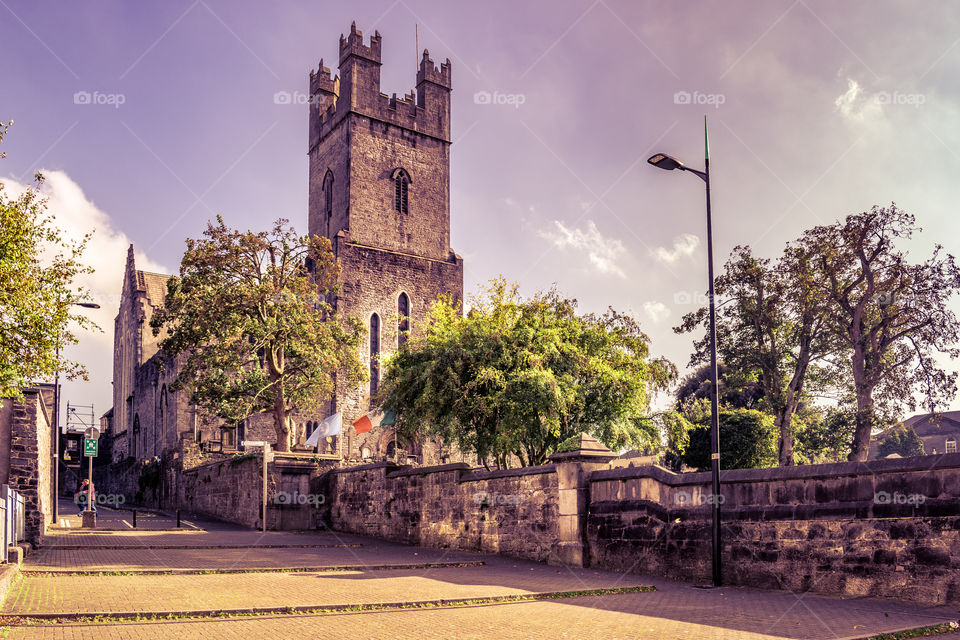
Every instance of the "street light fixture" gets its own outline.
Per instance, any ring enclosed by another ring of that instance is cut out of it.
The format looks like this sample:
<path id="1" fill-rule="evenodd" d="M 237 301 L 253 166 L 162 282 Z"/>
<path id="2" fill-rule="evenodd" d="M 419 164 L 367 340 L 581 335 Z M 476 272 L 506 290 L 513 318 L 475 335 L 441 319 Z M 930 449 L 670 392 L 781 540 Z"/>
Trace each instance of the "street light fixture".
<path id="1" fill-rule="evenodd" d="M 714 272 L 709 162 L 709 150 L 706 117 L 704 117 L 705 170 L 701 171 L 686 167 L 683 163 L 669 155 L 661 153 L 651 156 L 647 161 L 652 165 L 665 170 L 679 170 L 691 172 L 702 179 L 706 186 L 706 210 L 709 292 L 710 373 L 711 381 L 711 438 L 712 508 L 712 575 L 714 587 L 722 586 L 721 558 L 720 503 L 720 461 L 718 395 L 718 377 Z"/>
<path id="2" fill-rule="evenodd" d="M 58 523 L 59 513 L 59 488 L 60 440 L 60 422 L 59 418 L 60 396 L 60 385 L 59 381 L 60 365 L 60 340 L 58 335 L 56 351 L 56 363 L 54 396 L 53 437 L 53 465 L 52 472 L 54 477 L 53 488 L 52 520 L 54 524 Z M 89 302 L 74 302 L 70 305 L 91 309 L 100 309 L 100 304 Z"/>

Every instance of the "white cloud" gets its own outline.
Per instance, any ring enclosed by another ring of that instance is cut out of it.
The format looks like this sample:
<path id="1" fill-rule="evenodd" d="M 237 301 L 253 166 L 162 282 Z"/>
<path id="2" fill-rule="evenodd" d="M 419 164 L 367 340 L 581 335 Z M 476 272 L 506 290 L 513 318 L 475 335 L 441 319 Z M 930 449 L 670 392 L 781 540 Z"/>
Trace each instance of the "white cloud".
<path id="1" fill-rule="evenodd" d="M 42 193 L 48 200 L 48 212 L 67 240 L 77 241 L 93 231 L 81 261 L 95 269 L 94 273 L 83 275 L 76 280 L 78 285 L 89 290 L 94 301 L 101 305 L 100 310 L 83 309 L 79 311 L 91 318 L 100 326 L 103 332 L 78 332 L 79 344 L 68 348 L 65 353 L 68 358 L 82 362 L 90 372 L 90 382 L 64 382 L 63 402 L 70 401 L 75 404 L 93 404 L 97 418 L 112 405 L 113 345 L 113 324 L 118 310 L 127 252 L 130 240 L 124 233 L 115 228 L 109 216 L 88 199 L 81 187 L 62 171 L 41 171 L 46 179 L 42 187 Z M 137 266 L 140 270 L 169 273 L 165 267 L 137 252 Z M 7 195 L 12 198 L 22 193 L 28 186 L 9 178 L 2 178 Z"/>
<path id="2" fill-rule="evenodd" d="M 847 90 L 834 100 L 835 108 L 847 121 L 862 123 L 881 115 L 882 111 L 882 94 L 870 95 L 865 95 L 863 89 L 856 80 L 847 77 Z"/>
<path id="3" fill-rule="evenodd" d="M 684 233 L 674 238 L 672 248 L 668 249 L 663 247 L 659 247 L 653 251 L 654 254 L 657 259 L 668 264 L 672 264 L 684 257 L 689 257 L 696 251 L 700 244 L 700 240 L 698 236 L 692 234 Z"/>
<path id="4" fill-rule="evenodd" d="M 626 273 L 616 264 L 617 259 L 627 252 L 623 244 L 620 240 L 604 237 L 591 219 L 587 221 L 585 228 L 581 229 L 567 227 L 562 221 L 553 221 L 554 229 L 540 232 L 541 237 L 546 238 L 556 247 L 560 249 L 572 248 L 586 254 L 591 264 L 601 273 L 614 275 L 624 278 Z"/>
<path id="5" fill-rule="evenodd" d="M 664 303 L 657 301 L 648 301 L 643 304 L 643 309 L 648 318 L 655 324 L 659 324 L 665 320 L 670 316 L 671 311 Z"/>

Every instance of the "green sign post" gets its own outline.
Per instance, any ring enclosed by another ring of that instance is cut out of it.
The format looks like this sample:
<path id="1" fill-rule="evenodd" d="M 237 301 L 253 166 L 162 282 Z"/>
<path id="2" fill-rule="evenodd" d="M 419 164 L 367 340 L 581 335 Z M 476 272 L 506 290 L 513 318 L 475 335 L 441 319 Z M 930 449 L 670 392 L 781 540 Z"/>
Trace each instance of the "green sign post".
<path id="1" fill-rule="evenodd" d="M 84 438 L 84 447 L 83 451 L 85 457 L 97 457 L 98 453 L 98 440 L 93 438 Z"/>

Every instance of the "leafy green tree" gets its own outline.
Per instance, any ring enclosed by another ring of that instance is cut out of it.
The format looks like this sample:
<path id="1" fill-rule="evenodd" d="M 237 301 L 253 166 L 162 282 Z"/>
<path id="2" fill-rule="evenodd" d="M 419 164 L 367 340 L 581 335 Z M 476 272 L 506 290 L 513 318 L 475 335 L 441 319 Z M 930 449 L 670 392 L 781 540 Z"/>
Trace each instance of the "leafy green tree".
<path id="1" fill-rule="evenodd" d="M 795 464 L 793 418 L 804 401 L 811 378 L 818 382 L 826 370 L 818 368 L 818 362 L 831 354 L 834 349 L 824 311 L 825 300 L 815 292 L 814 274 L 809 254 L 797 248 L 789 248 L 776 263 L 753 256 L 749 247 L 735 247 L 723 273 L 716 280 L 716 291 L 720 301 L 717 318 L 718 354 L 724 366 L 724 380 L 728 396 L 732 390 L 755 391 L 756 404 L 737 403 L 745 408 L 758 408 L 772 414 L 778 433 L 778 459 L 781 467 Z M 689 332 L 707 324 L 706 309 L 700 309 L 685 316 L 681 325 L 675 329 L 678 333 Z M 709 356 L 709 344 L 706 336 L 697 342 L 691 365 L 704 363 Z"/>
<path id="2" fill-rule="evenodd" d="M 475 454 L 487 465 L 509 466 L 514 457 L 523 465 L 539 465 L 566 440 L 584 431 L 615 450 L 629 446 L 640 448 L 661 439 L 660 426 L 649 417 L 650 395 L 674 381 L 677 370 L 666 360 L 649 358 L 649 339 L 631 317 L 610 310 L 602 315 L 576 315 L 576 303 L 553 290 L 523 301 L 514 286 L 499 278 L 474 301 L 466 317 L 449 297 L 440 300 L 431 308 L 425 333 L 409 340 L 387 361 L 381 396 L 382 407 L 394 411 L 403 434 L 415 438 L 434 436 Z"/>
<path id="3" fill-rule="evenodd" d="M 219 216 L 216 224 L 209 224 L 201 239 L 188 239 L 178 277 L 170 278 L 165 305 L 151 320 L 155 335 L 164 334 L 160 347 L 181 366 L 174 389 L 188 389 L 194 403 L 228 422 L 236 422 L 256 413 L 272 413 L 279 451 L 288 451 L 290 444 L 288 417 L 293 410 L 316 411 L 331 398 L 336 384 L 354 385 L 366 377 L 358 353 L 364 329 L 358 320 L 339 318 L 332 304 L 340 269 L 327 238 L 298 236 L 285 220 L 278 220 L 270 232 L 243 232 L 228 228 Z"/>
<path id="4" fill-rule="evenodd" d="M 721 451 L 721 469 L 759 468 L 777 466 L 777 435 L 773 417 L 760 411 L 748 409 L 722 409 L 719 415 Z M 711 465 L 710 420 L 709 402 L 701 400 L 696 403 L 699 408 L 699 416 L 694 415 L 690 416 L 696 419 L 694 428 L 689 431 L 689 442 L 683 455 L 683 460 L 688 466 L 703 470 L 709 469 Z"/>
<path id="5" fill-rule="evenodd" d="M 938 353 L 956 357 L 960 352 L 956 346 L 960 333 L 960 323 L 947 303 L 960 288 L 960 272 L 951 255 L 945 255 L 938 244 L 927 261 L 913 265 L 896 245 L 897 241 L 909 240 L 917 228 L 914 217 L 892 204 L 887 208 L 873 207 L 870 211 L 848 216 L 845 221 L 812 229 L 792 246 L 807 255 L 814 256 L 816 293 L 830 302 L 826 316 L 832 333 L 845 345 L 850 355 L 847 366 L 852 375 L 856 408 L 856 427 L 849 457 L 851 461 L 866 461 L 872 431 L 879 426 L 878 414 L 891 414 L 904 405 L 914 408 L 914 392 L 921 391 L 931 412 L 956 395 L 956 372 L 946 372 L 934 359 Z"/>
<path id="6" fill-rule="evenodd" d="M 71 327 L 95 329 L 96 325 L 82 315 L 71 313 L 72 304 L 89 299 L 87 292 L 75 285 L 77 276 L 93 271 L 80 262 L 89 235 L 77 243 L 66 240 L 54 223 L 54 216 L 47 212 L 47 203 L 40 190 L 44 177 L 37 172 L 35 185 L 14 199 L 5 193 L 5 185 L 0 181 L 0 398 L 22 398 L 21 388 L 33 380 L 52 378 L 57 369 L 70 378 L 87 378 L 86 369 L 80 364 L 60 357 L 63 347 L 77 343 L 77 335 Z M 0 123 L 1 142 L 11 122 L 6 124 Z"/>
<path id="7" fill-rule="evenodd" d="M 855 410 L 839 408 L 839 409 L 808 411 L 798 417 L 797 435 L 798 455 L 805 463 L 812 464 L 838 462 L 845 458 L 850 449 L 856 424 Z"/>
<path id="8" fill-rule="evenodd" d="M 732 408 L 755 409 L 759 407 L 763 397 L 763 390 L 758 383 L 755 375 L 751 376 L 749 371 L 747 376 L 739 375 L 743 372 L 733 372 L 723 363 L 718 363 L 719 385 L 719 401 L 721 406 Z M 675 393 L 677 410 L 681 410 L 691 402 L 695 400 L 711 400 L 712 386 L 710 378 L 710 365 L 703 365 L 684 377 L 678 386 Z"/>
<path id="9" fill-rule="evenodd" d="M 879 453 L 880 457 L 886 457 L 892 454 L 897 454 L 903 457 L 918 456 L 925 455 L 924 446 L 921 439 L 912 427 L 904 425 L 889 431 L 881 438 L 879 446 Z"/>

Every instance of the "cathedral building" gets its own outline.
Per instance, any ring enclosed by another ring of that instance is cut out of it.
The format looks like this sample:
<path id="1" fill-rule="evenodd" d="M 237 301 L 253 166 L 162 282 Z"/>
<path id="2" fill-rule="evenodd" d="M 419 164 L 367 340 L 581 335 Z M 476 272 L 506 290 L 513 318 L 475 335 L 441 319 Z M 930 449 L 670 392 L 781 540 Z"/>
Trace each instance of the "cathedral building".
<path id="1" fill-rule="evenodd" d="M 451 67 L 449 59 L 437 68 L 425 50 L 416 76 L 416 90 L 399 99 L 380 92 L 381 35 L 375 32 L 367 45 L 354 23 L 348 36 L 339 40 L 339 75 L 333 78 L 321 59 L 318 69 L 310 74 L 309 155 L 309 233 L 330 238 L 342 268 L 341 289 L 336 305 L 339 315 L 360 318 L 369 330 L 362 354 L 370 369 L 367 388 L 338 389 L 332 411 L 340 410 L 344 417 L 343 451 L 349 458 L 364 451 L 385 454 L 393 444 L 392 429 L 377 429 L 358 435 L 347 425 L 370 409 L 370 396 L 376 393 L 380 379 L 379 359 L 395 349 L 407 336 L 420 330 L 432 302 L 445 293 L 463 299 L 463 260 L 450 248 L 450 115 Z M 415 456 L 423 455 L 416 442 L 402 447 Z"/>
<path id="2" fill-rule="evenodd" d="M 425 50 L 416 77 L 416 89 L 400 99 L 380 92 L 381 36 L 376 32 L 367 43 L 354 24 L 339 44 L 339 73 L 335 78 L 321 60 L 318 69 L 310 74 L 308 232 L 329 238 L 342 270 L 336 308 L 340 316 L 359 318 L 369 330 L 360 355 L 369 369 L 369 382 L 357 388 L 339 388 L 321 415 L 293 414 L 294 439 L 302 444 L 321 420 L 338 411 L 344 415 L 341 437 L 321 440 L 320 451 L 350 464 L 397 457 L 401 451 L 406 463 L 435 464 L 455 459 L 436 443 L 403 442 L 372 410 L 371 399 L 380 386 L 380 360 L 422 329 L 431 303 L 442 295 L 463 299 L 463 260 L 450 248 L 450 114 L 451 68 L 449 59 L 438 68 Z M 244 439 L 275 441 L 271 415 L 255 415 L 236 425 L 203 420 L 184 392 L 169 391 L 178 367 L 161 352 L 149 324 L 153 311 L 163 304 L 168 276 L 137 270 L 133 250 L 130 246 L 115 329 L 113 408 L 102 419 L 112 440 L 114 461 L 170 456 L 186 442 L 198 444 L 201 451 L 226 454 L 240 450 Z M 359 434 L 350 424 L 369 413 L 374 427 Z"/>

